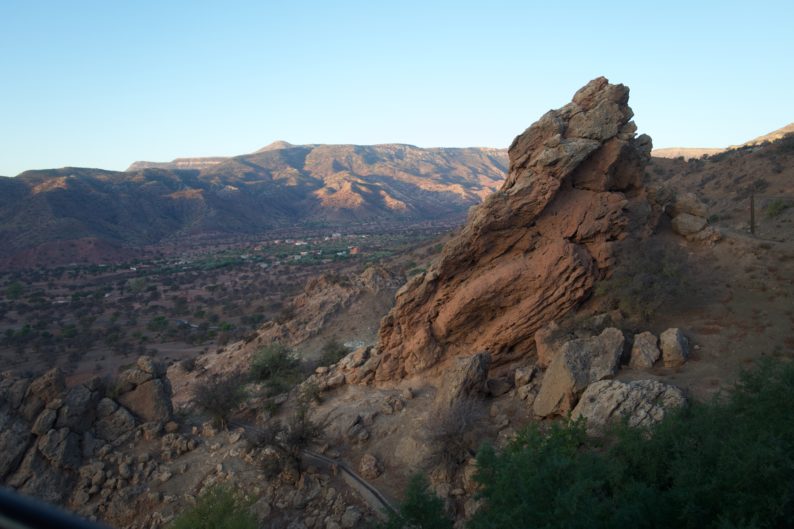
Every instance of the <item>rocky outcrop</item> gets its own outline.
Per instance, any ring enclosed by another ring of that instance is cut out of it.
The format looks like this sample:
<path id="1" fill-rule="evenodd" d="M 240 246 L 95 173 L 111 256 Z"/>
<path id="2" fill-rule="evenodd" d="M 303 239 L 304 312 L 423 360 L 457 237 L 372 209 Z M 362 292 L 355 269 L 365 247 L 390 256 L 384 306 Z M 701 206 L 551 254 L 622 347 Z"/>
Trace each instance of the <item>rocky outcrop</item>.
<path id="1" fill-rule="evenodd" d="M 639 380 L 626 383 L 614 380 L 606 380 L 593 383 L 586 389 L 572 413 L 574 419 L 582 418 L 586 420 L 588 429 L 595 430 L 611 422 L 625 419 L 632 427 L 643 427 L 661 421 L 668 411 L 685 405 L 686 401 L 681 389 L 654 380 Z"/>
<path id="2" fill-rule="evenodd" d="M 438 262 L 422 275 L 416 276 L 398 291 L 394 308 L 380 325 L 378 351 L 382 358 L 373 380 L 384 385 L 475 351 L 487 351 L 496 365 L 533 353 L 535 332 L 547 322 L 558 319 L 588 296 L 594 283 L 611 266 L 613 244 L 644 223 L 649 208 L 638 185 L 652 145 L 648 136 L 635 137 L 635 127 L 628 103 L 628 88 L 598 77 L 576 93 L 571 104 L 549 112 L 513 141 L 509 151 L 510 172 L 501 189 L 472 210 L 464 229 L 445 246 Z"/>
<path id="3" fill-rule="evenodd" d="M 171 400 L 170 384 L 165 376 L 164 368 L 147 356 L 141 356 L 135 366 L 125 371 L 120 375 L 118 385 L 119 395 L 118 399 L 120 403 L 145 422 L 152 421 L 166 422 L 170 420 L 173 410 Z"/>
<path id="4" fill-rule="evenodd" d="M 582 392 L 591 383 L 614 376 L 618 371 L 624 344 L 623 332 L 615 328 L 608 328 L 596 337 L 573 340 L 565 343 L 560 352 L 552 361 L 543 377 L 538 395 L 534 401 L 533 410 L 536 415 L 542 417 L 568 412 L 572 410 Z"/>

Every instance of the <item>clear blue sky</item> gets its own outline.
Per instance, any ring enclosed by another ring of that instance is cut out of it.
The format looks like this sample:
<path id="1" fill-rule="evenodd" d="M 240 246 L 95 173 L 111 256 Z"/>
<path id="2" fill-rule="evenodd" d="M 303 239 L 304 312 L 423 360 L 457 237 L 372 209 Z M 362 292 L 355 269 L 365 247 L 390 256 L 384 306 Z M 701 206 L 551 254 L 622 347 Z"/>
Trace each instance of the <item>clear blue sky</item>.
<path id="1" fill-rule="evenodd" d="M 741 142 L 794 121 L 794 6 L 792 1 L 581 2 L 483 1 L 318 2 L 301 1 L 0 0 L 0 175 L 14 175 L 26 169 L 73 165 L 122 169 L 136 159 L 163 161 L 182 156 L 243 154 L 280 138 L 295 143 L 409 143 L 421 146 L 505 146 L 546 110 L 565 104 L 577 88 L 598 75 L 629 85 L 637 125 L 654 138 L 655 146 L 722 146 Z"/>

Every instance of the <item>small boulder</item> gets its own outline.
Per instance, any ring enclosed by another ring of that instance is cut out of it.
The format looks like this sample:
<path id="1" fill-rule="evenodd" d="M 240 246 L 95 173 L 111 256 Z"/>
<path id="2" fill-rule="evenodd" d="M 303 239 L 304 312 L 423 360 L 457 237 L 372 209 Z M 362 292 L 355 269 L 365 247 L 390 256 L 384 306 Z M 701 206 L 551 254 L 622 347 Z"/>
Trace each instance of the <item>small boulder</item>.
<path id="1" fill-rule="evenodd" d="M 708 216 L 708 207 L 693 193 L 678 193 L 675 198 L 669 212 L 670 216 L 674 218 L 682 214 L 688 214 L 690 215 L 704 218 Z"/>
<path id="2" fill-rule="evenodd" d="M 660 357 L 661 353 L 657 345 L 658 340 L 656 336 L 650 332 L 646 331 L 635 335 L 630 357 L 629 366 L 634 369 L 644 369 L 651 368 Z"/>
<path id="3" fill-rule="evenodd" d="M 31 428 L 31 432 L 37 435 L 44 435 L 52 428 L 58 415 L 58 413 L 54 410 L 45 408 L 36 419 Z"/>
<path id="4" fill-rule="evenodd" d="M 536 415 L 543 417 L 566 412 L 572 410 L 580 394 L 591 383 L 613 376 L 618 370 L 624 344 L 623 332 L 615 328 L 608 328 L 596 337 L 573 340 L 565 343 L 560 350 L 560 354 L 553 359 L 542 380 L 540 390 L 533 404 L 533 410 Z"/>
<path id="5" fill-rule="evenodd" d="M 689 354 L 689 347 L 688 340 L 678 328 L 670 328 L 660 334 L 660 346 L 664 366 L 668 368 L 673 368 L 682 366 L 688 358 Z"/>
<path id="6" fill-rule="evenodd" d="M 672 223 L 672 229 L 677 233 L 685 237 L 688 237 L 696 234 L 705 228 L 707 224 L 707 220 L 702 217 L 696 216 L 686 213 L 682 213 L 673 218 Z"/>
<path id="7" fill-rule="evenodd" d="M 96 406 L 99 396 L 99 392 L 93 392 L 84 385 L 77 385 L 69 390 L 64 399 L 64 404 L 60 407 L 56 424 L 56 428 L 69 428 L 73 431 L 81 433 L 88 430 L 95 418 L 96 412 Z"/>
<path id="8" fill-rule="evenodd" d="M 359 465 L 359 473 L 364 479 L 371 480 L 375 479 L 383 473 L 383 469 L 382 465 L 374 455 L 370 454 L 366 454 L 361 457 Z"/>

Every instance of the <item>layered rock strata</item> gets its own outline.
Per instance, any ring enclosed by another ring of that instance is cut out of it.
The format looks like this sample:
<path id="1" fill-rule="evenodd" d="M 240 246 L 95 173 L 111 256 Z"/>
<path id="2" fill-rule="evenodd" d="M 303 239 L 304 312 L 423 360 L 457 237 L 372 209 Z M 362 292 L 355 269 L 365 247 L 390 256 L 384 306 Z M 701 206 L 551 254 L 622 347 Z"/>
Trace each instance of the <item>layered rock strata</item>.
<path id="1" fill-rule="evenodd" d="M 503 187 L 472 210 L 462 231 L 444 247 L 438 263 L 397 291 L 395 306 L 381 324 L 377 351 L 378 363 L 371 380 L 382 385 L 438 367 L 456 357 L 481 351 L 489 353 L 494 366 L 534 353 L 534 334 L 542 325 L 561 317 L 588 296 L 594 283 L 612 265 L 612 245 L 646 222 L 648 206 L 639 184 L 652 147 L 649 136 L 635 136 L 636 129 L 628 103 L 629 88 L 597 78 L 575 93 L 572 102 L 548 113 L 515 139 L 509 150 L 510 170 Z"/>

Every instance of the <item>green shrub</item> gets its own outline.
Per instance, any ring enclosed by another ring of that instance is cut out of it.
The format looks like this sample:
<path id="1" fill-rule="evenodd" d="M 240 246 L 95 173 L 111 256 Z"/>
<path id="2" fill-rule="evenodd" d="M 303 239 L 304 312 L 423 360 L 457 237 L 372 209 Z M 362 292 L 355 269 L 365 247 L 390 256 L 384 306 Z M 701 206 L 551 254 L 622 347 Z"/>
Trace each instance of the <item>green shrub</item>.
<path id="1" fill-rule="evenodd" d="M 479 452 L 477 480 L 481 483 L 484 506 L 469 523 L 471 529 L 508 527 L 587 528 L 625 527 L 714 529 L 733 527 L 794 527 L 794 419 L 790 412 L 794 404 L 794 365 L 765 364 L 753 373 L 744 375 L 731 394 L 705 404 L 695 404 L 669 416 L 650 429 L 634 429 L 621 424 L 608 429 L 602 439 L 587 438 L 582 422 L 561 422 L 545 431 L 535 426 L 523 432 L 502 453 L 486 446 Z"/>
<path id="2" fill-rule="evenodd" d="M 236 376 L 232 376 L 225 378 L 215 379 L 198 384 L 194 392 L 194 402 L 197 406 L 210 415 L 216 426 L 220 428 L 225 428 L 230 416 L 246 398 L 242 377 Z"/>
<path id="3" fill-rule="evenodd" d="M 254 354 L 250 372 L 251 378 L 255 381 L 264 383 L 268 389 L 269 394 L 273 395 L 285 392 L 292 388 L 302 378 L 301 364 L 290 349 L 276 342 L 262 348 Z"/>
<path id="4" fill-rule="evenodd" d="M 775 199 L 768 204 L 765 209 L 768 218 L 775 218 L 781 215 L 783 212 L 791 207 L 791 204 L 786 201 L 782 199 Z"/>
<path id="5" fill-rule="evenodd" d="M 257 529 L 257 522 L 255 516 L 249 511 L 249 502 L 242 499 L 238 493 L 228 487 L 216 486 L 200 496 L 197 500 L 196 505 L 180 515 L 169 525 L 169 529 Z"/>
<path id="6" fill-rule="evenodd" d="M 622 244 L 620 257 L 610 277 L 601 281 L 596 285 L 595 293 L 606 298 L 614 308 L 618 308 L 628 316 L 640 320 L 647 320 L 663 305 L 683 292 L 683 262 L 679 256 L 675 255 L 661 247 L 655 247 L 647 242 L 632 245 Z"/>
<path id="7" fill-rule="evenodd" d="M 329 366 L 334 364 L 346 356 L 349 352 L 348 348 L 338 341 L 332 338 L 325 343 L 322 348 L 319 364 L 323 366 Z"/>
<path id="8" fill-rule="evenodd" d="M 396 513 L 390 513 L 387 521 L 377 526 L 380 529 L 452 529 L 454 522 L 445 514 L 443 501 L 432 493 L 429 489 L 427 480 L 422 474 L 417 474 L 412 477 L 406 490 L 405 496 Z M 521 524 L 514 527 L 522 527 Z"/>

